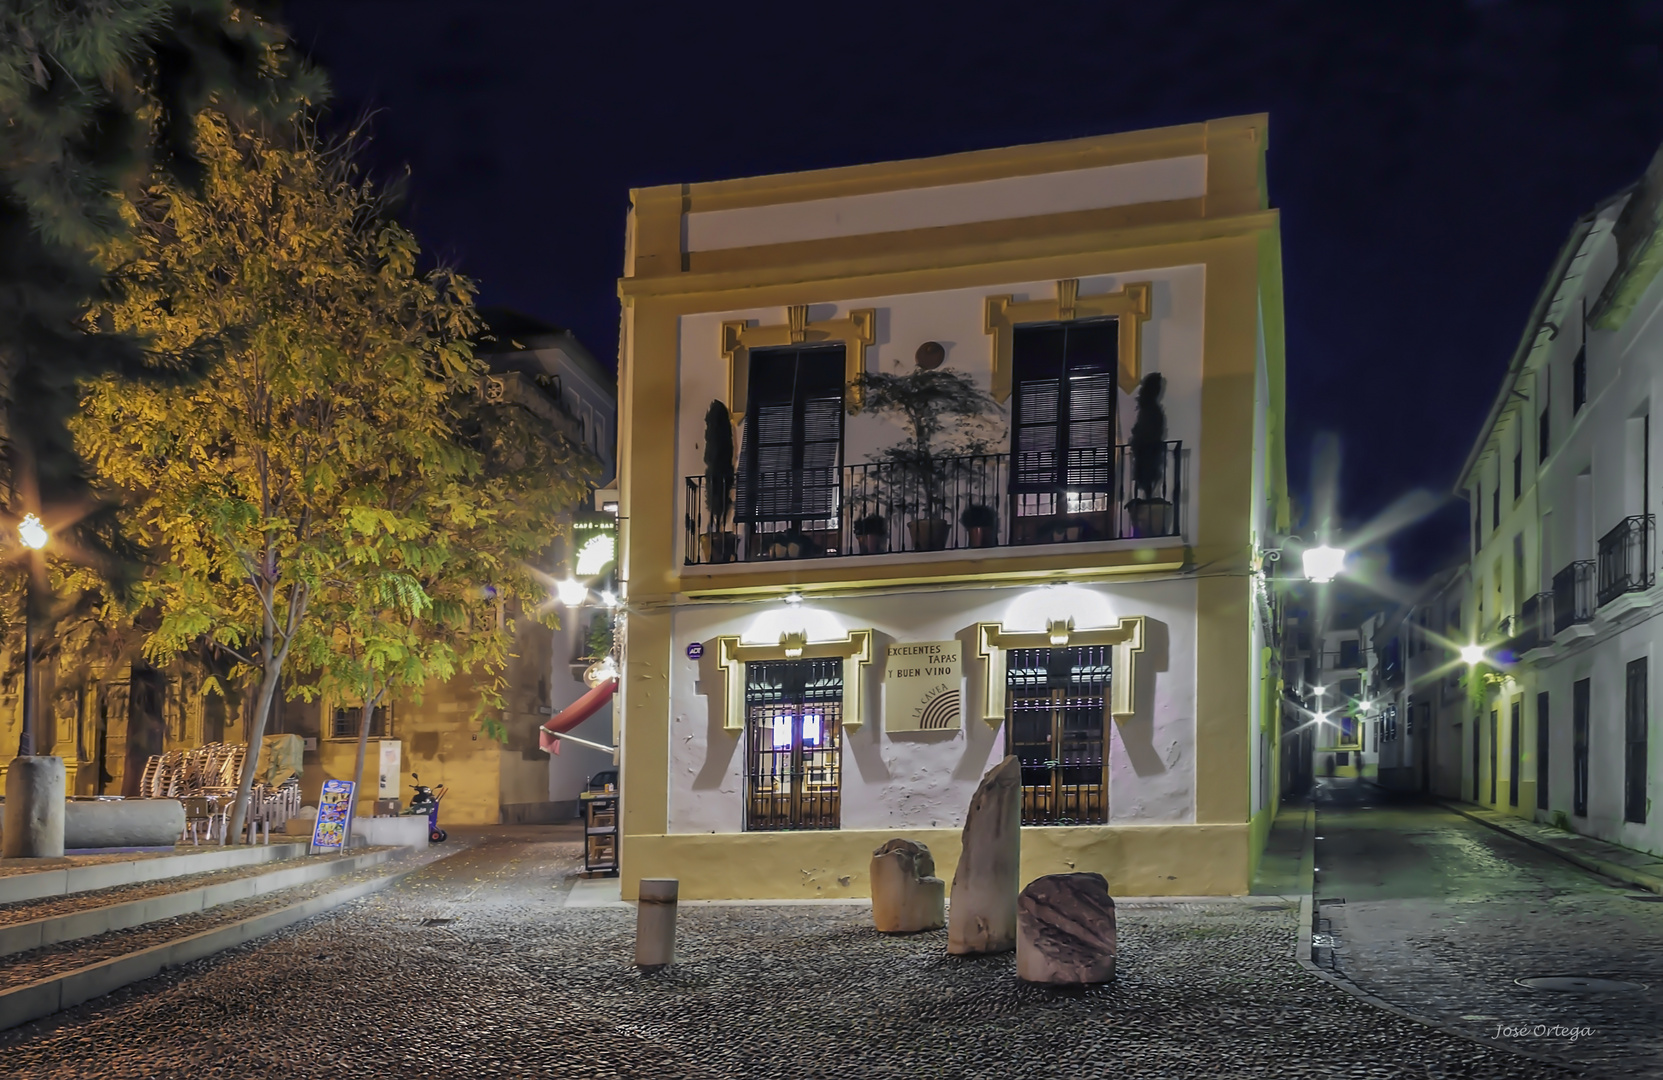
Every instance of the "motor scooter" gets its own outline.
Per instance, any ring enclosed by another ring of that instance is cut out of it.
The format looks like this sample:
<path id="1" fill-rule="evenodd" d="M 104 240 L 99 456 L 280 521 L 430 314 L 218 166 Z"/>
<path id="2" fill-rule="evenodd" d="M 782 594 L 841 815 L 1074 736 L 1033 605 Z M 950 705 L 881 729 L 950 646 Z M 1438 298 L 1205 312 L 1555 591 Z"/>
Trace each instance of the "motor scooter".
<path id="1" fill-rule="evenodd" d="M 403 813 L 411 816 L 424 814 L 428 817 L 430 842 L 444 842 L 447 838 L 447 833 L 438 827 L 438 817 L 440 802 L 449 789 L 442 784 L 436 791 L 430 787 L 419 783 L 419 775 L 412 773 L 413 785 L 416 793 Z"/>

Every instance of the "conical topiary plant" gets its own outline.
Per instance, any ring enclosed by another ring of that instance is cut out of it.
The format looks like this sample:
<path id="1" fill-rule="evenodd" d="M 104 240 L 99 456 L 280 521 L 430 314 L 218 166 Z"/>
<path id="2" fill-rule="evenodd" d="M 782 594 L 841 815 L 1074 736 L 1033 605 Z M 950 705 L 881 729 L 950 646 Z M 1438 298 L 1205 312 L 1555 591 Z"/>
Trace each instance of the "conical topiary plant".
<path id="1" fill-rule="evenodd" d="M 1161 400 L 1164 389 L 1164 377 L 1152 372 L 1141 381 L 1136 396 L 1136 416 L 1130 436 L 1131 476 L 1135 496 L 1128 504 L 1133 536 L 1169 535 L 1172 531 L 1172 503 L 1164 497 L 1167 462 L 1166 417 Z"/>
<path id="2" fill-rule="evenodd" d="M 735 459 L 731 415 L 725 404 L 719 400 L 713 400 L 706 411 L 703 456 L 705 475 L 703 494 L 707 516 L 705 535 L 701 542 L 707 547 L 706 560 L 720 562 L 732 561 L 734 534 L 724 526 L 732 509 L 735 480 Z"/>

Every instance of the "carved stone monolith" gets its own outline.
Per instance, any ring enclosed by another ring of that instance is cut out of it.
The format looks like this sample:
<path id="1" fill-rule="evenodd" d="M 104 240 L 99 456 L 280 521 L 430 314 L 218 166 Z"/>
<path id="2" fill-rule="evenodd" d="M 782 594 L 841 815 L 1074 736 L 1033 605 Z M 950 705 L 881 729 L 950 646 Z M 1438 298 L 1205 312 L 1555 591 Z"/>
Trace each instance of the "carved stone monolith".
<path id="1" fill-rule="evenodd" d="M 1079 985 L 1107 982 L 1115 977 L 1116 933 L 1115 907 L 1103 875 L 1083 872 L 1042 876 L 1028 885 L 1018 899 L 1016 962 L 1018 978 L 1028 982 L 1063 985 Z"/>
<path id="2" fill-rule="evenodd" d="M 926 844 L 898 837 L 888 841 L 874 852 L 869 869 L 874 924 L 883 933 L 909 933 L 939 929 L 945 925 L 945 883 L 936 876 L 933 859 Z"/>
<path id="3" fill-rule="evenodd" d="M 962 850 L 953 880 L 949 913 L 949 954 L 968 955 L 1008 952 L 1015 948 L 1017 899 L 1019 878 L 1022 789 L 1020 763 L 1016 757 L 1008 756 L 984 776 L 971 802 L 962 835 Z"/>

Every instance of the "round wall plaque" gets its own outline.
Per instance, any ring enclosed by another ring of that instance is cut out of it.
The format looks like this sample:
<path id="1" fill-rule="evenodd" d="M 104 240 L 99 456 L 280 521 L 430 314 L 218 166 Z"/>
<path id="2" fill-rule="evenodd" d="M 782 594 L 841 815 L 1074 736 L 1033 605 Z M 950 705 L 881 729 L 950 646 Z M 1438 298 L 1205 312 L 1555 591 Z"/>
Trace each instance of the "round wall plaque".
<path id="1" fill-rule="evenodd" d="M 703 654 L 703 648 L 702 643 L 695 642 L 688 645 L 686 649 L 686 656 L 691 660 L 697 660 L 701 658 Z"/>
<path id="2" fill-rule="evenodd" d="M 945 358 L 945 348 L 939 343 L 935 341 L 926 341 L 917 348 L 915 356 L 915 361 L 918 368 L 922 370 L 932 370 L 940 366 Z"/>

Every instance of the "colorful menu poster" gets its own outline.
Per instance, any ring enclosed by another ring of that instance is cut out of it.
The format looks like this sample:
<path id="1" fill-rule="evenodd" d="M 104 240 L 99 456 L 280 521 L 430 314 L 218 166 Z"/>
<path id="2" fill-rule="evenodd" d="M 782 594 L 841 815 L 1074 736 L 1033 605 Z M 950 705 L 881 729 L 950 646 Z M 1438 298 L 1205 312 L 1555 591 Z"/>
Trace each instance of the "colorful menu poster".
<path id="1" fill-rule="evenodd" d="M 324 781 L 319 806 L 319 811 L 311 843 L 311 850 L 328 849 L 341 849 L 345 847 L 353 801 L 355 784 L 350 781 L 329 779 Z"/>

